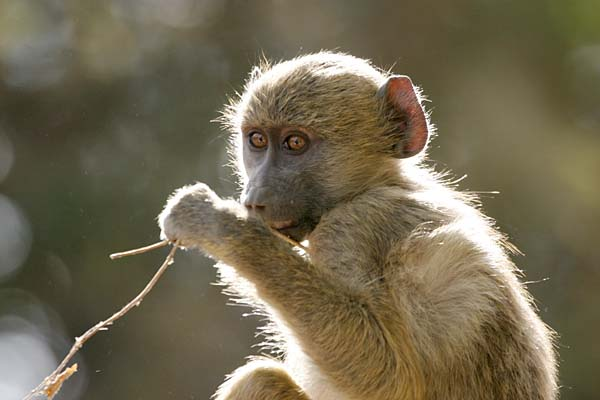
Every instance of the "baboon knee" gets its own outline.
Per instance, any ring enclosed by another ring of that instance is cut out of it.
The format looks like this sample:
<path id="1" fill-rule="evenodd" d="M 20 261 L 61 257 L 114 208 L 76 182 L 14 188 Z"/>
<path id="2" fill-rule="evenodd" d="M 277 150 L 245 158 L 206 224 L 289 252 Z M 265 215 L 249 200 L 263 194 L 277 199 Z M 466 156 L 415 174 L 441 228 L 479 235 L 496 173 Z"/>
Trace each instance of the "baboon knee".
<path id="1" fill-rule="evenodd" d="M 246 365 L 236 370 L 226 382 L 221 387 L 217 393 L 215 400 L 309 400 L 302 390 L 294 381 L 284 368 L 282 364 L 274 360 L 260 359 L 250 362 Z"/>

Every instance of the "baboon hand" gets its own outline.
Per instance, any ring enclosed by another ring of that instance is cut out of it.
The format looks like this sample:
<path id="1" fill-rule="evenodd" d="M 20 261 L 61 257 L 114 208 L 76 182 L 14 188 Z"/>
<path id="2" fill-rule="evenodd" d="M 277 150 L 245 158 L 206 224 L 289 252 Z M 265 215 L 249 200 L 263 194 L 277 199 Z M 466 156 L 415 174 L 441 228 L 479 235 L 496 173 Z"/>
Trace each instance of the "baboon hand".
<path id="1" fill-rule="evenodd" d="M 176 190 L 169 198 L 163 210 L 158 217 L 158 221 L 161 232 L 161 239 L 167 239 L 173 241 L 177 240 L 180 245 L 184 247 L 198 242 L 203 235 L 203 232 L 213 229 L 215 225 L 215 217 L 218 211 L 216 206 L 221 200 L 205 183 L 197 183 Z"/>

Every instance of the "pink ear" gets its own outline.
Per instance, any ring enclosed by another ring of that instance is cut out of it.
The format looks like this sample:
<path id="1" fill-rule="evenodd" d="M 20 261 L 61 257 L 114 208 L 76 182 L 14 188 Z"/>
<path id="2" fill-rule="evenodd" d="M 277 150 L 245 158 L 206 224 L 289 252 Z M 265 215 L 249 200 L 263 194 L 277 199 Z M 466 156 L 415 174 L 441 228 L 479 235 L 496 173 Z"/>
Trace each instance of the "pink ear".
<path id="1" fill-rule="evenodd" d="M 419 101 L 411 80 L 406 76 L 392 76 L 388 80 L 379 90 L 379 94 L 386 99 L 395 111 L 406 118 L 405 123 L 398 126 L 398 134 L 399 142 L 395 149 L 395 157 L 400 158 L 407 158 L 415 155 L 422 151 L 426 144 L 429 135 L 425 113 Z"/>

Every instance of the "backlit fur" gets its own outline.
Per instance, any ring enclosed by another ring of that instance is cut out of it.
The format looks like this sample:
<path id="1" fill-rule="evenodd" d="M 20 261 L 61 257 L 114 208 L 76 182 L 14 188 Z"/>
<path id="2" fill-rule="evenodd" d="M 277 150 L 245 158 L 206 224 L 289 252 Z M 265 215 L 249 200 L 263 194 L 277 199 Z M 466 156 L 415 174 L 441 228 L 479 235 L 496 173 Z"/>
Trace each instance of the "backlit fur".
<path id="1" fill-rule="evenodd" d="M 374 399 L 442 399 L 551 400 L 557 398 L 556 365 L 551 332 L 537 316 L 531 298 L 517 278 L 519 272 L 509 257 L 511 248 L 489 220 L 474 205 L 474 199 L 453 189 L 422 164 L 422 155 L 401 161 L 385 153 L 391 148 L 389 107 L 375 96 L 390 74 L 350 55 L 323 52 L 276 64 L 259 66 L 251 75 L 243 94 L 226 109 L 222 120 L 233 133 L 233 153 L 239 163 L 240 131 L 243 126 L 302 126 L 323 137 L 326 148 L 317 180 L 322 184 L 332 203 L 309 238 L 309 252 L 303 256 L 273 234 L 259 221 L 247 217 L 246 209 L 234 200 L 221 200 L 203 184 L 179 189 L 159 218 L 165 236 L 199 248 L 218 260 L 222 278 L 232 294 L 269 316 L 273 322 L 266 331 L 270 344 L 280 351 L 280 360 L 254 359 L 233 374 L 217 393 L 217 399 L 309 399 L 313 400 Z"/>

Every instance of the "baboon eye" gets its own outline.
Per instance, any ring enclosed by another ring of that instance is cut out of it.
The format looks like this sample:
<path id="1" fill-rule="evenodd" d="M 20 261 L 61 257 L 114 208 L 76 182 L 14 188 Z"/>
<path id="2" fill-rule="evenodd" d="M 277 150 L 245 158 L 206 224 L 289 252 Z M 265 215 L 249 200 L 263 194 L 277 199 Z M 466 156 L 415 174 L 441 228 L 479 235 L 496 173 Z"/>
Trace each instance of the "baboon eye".
<path id="1" fill-rule="evenodd" d="M 306 145 L 306 141 L 304 137 L 297 135 L 290 135 L 285 139 L 284 146 L 287 149 L 294 151 L 299 151 L 303 150 Z"/>
<path id="2" fill-rule="evenodd" d="M 266 136 L 259 132 L 254 132 L 249 135 L 249 141 L 252 147 L 259 149 L 261 149 L 267 146 L 268 142 L 268 140 Z"/>

